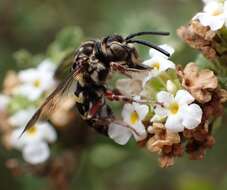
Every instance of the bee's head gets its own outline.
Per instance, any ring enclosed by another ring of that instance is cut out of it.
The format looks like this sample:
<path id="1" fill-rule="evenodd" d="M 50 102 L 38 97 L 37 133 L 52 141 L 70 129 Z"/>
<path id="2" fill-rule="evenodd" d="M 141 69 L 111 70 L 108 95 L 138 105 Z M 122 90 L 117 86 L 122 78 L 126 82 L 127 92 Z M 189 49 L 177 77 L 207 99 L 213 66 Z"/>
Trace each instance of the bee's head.
<path id="1" fill-rule="evenodd" d="M 116 62 L 120 61 L 124 61 L 129 57 L 129 53 L 130 49 L 128 48 L 125 40 L 122 36 L 118 35 L 110 35 L 112 36 L 108 36 L 102 40 L 101 45 L 102 52 L 107 59 L 109 61 Z"/>
<path id="2" fill-rule="evenodd" d="M 101 58 L 108 61 L 109 62 L 135 62 L 138 57 L 138 54 L 134 46 L 135 43 L 147 46 L 151 48 L 153 48 L 159 51 L 168 56 L 169 56 L 169 53 L 152 43 L 147 41 L 134 39 L 135 37 L 143 35 L 169 35 L 169 33 L 167 32 L 139 32 L 137 33 L 131 34 L 126 37 L 125 38 L 120 35 L 111 35 L 104 38 L 101 42 L 96 44 L 97 54 Z"/>

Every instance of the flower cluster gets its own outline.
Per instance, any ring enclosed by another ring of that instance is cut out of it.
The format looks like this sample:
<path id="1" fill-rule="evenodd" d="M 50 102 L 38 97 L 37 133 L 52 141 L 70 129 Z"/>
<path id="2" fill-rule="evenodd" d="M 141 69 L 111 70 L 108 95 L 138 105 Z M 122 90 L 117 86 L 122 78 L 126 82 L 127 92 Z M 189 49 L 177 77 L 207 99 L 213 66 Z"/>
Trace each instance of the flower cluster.
<path id="1" fill-rule="evenodd" d="M 45 161 L 49 158 L 50 154 L 48 143 L 52 143 L 56 141 L 57 137 L 56 132 L 54 128 L 50 123 L 46 122 L 40 122 L 25 132 L 21 138 L 20 136 L 26 124 L 31 117 L 34 113 L 35 109 L 42 100 L 46 94 L 50 92 L 56 85 L 56 81 L 54 78 L 54 74 L 56 66 L 52 61 L 48 60 L 44 60 L 35 68 L 31 68 L 19 71 L 18 73 L 11 71 L 6 76 L 3 86 L 3 94 L 0 95 L 0 107 L 1 119 L 2 121 L 0 125 L 4 135 L 3 137 L 5 146 L 9 148 L 15 148 L 21 151 L 23 156 L 24 160 L 31 164 L 37 164 L 41 163 Z"/>
<path id="2" fill-rule="evenodd" d="M 204 1 L 205 6 L 203 11 L 196 14 L 192 19 L 188 25 L 180 27 L 177 31 L 178 35 L 187 43 L 193 48 L 200 50 L 204 54 L 206 58 L 210 59 L 211 61 L 215 61 L 215 59 L 219 59 L 218 61 L 225 65 L 226 59 L 222 59 L 226 52 L 226 41 L 227 19 L 227 1 L 223 0 L 210 0 L 208 1 Z"/>
<path id="3" fill-rule="evenodd" d="M 134 93 L 134 102 L 125 104 L 122 111 L 122 117 L 125 124 L 111 123 L 108 130 L 109 137 L 119 144 L 123 145 L 127 143 L 132 136 L 140 144 L 144 146 L 150 151 L 160 153 L 160 163 L 162 167 L 167 167 L 173 165 L 175 157 L 182 156 L 184 152 L 189 153 L 191 159 L 202 159 L 207 148 L 211 148 L 214 143 L 214 139 L 211 133 L 212 124 L 211 126 L 212 119 L 222 113 L 222 102 L 223 96 L 219 87 L 217 78 L 212 71 L 207 69 L 201 70 L 193 63 L 188 63 L 184 69 L 178 67 L 167 57 L 152 49 L 150 53 L 151 58 L 142 63 L 148 66 L 152 69 L 142 77 L 142 81 L 138 83 L 138 79 L 121 79 L 117 83 L 117 87 L 122 93 L 126 92 L 130 92 L 130 85 L 137 82 L 138 90 L 133 89 Z M 166 45 L 160 46 L 171 54 L 174 52 L 173 48 Z M 146 104 L 139 103 L 139 100 L 146 100 Z M 214 101 L 216 104 L 214 107 Z"/>
<path id="4" fill-rule="evenodd" d="M 204 1 L 204 3 L 205 5 L 203 11 L 195 15 L 193 19 L 194 20 L 199 20 L 199 21 L 202 25 L 206 27 L 207 25 L 212 31 L 216 31 L 222 28 L 227 26 L 227 1 L 223 0 L 208 0 Z"/>

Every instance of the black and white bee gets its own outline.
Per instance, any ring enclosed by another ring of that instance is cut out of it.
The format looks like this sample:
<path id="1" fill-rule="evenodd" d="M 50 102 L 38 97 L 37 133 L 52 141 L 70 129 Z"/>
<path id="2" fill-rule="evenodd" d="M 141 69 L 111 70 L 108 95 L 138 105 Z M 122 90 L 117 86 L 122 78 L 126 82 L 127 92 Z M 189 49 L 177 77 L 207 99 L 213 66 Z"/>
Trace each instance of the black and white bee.
<path id="1" fill-rule="evenodd" d="M 128 77 L 132 77 L 131 74 L 137 72 L 141 72 L 148 69 L 145 65 L 141 64 L 138 53 L 134 45 L 135 43 L 147 46 L 155 49 L 168 56 L 170 54 L 153 43 L 147 41 L 135 39 L 135 37 L 145 35 L 169 35 L 169 32 L 139 32 L 137 33 L 131 34 L 124 38 L 120 35 L 111 35 L 106 37 L 101 40 L 91 40 L 84 43 L 77 49 L 74 55 L 74 61 L 70 64 L 71 68 L 68 73 L 68 75 L 46 99 L 27 124 L 23 132 L 32 127 L 40 117 L 44 115 L 53 108 L 65 92 L 70 88 L 71 88 L 73 83 L 76 83 L 74 91 L 76 102 L 76 106 L 83 120 L 87 122 L 89 126 L 94 128 L 101 133 L 106 134 L 109 124 L 115 122 L 120 122 L 115 119 L 115 117 L 110 107 L 105 100 L 131 102 L 136 101 L 131 97 L 127 97 L 113 89 L 108 89 L 106 85 L 109 76 L 111 72 L 118 72 Z"/>

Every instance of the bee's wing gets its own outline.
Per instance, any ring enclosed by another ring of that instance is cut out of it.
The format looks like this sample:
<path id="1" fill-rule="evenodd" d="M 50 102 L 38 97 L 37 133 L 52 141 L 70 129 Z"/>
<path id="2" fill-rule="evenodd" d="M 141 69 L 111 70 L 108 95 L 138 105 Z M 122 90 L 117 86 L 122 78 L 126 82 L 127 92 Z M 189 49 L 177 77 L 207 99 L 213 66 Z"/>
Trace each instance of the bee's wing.
<path id="1" fill-rule="evenodd" d="M 34 125 L 40 117 L 42 117 L 45 113 L 53 111 L 56 106 L 56 105 L 60 100 L 60 99 L 71 86 L 74 81 L 77 80 L 77 76 L 81 73 L 82 67 L 81 68 L 71 72 L 56 88 L 46 99 L 44 102 L 39 108 L 28 122 L 25 127 L 21 135 L 19 136 L 22 136 L 24 132 L 33 126 L 35 126 Z"/>
<path id="2" fill-rule="evenodd" d="M 70 51 L 61 61 L 56 70 L 55 73 L 54 77 L 59 80 L 63 80 L 65 77 L 65 75 L 66 77 L 68 72 L 72 67 L 72 65 L 74 61 L 73 61 L 76 54 L 76 52 L 74 51 Z"/>

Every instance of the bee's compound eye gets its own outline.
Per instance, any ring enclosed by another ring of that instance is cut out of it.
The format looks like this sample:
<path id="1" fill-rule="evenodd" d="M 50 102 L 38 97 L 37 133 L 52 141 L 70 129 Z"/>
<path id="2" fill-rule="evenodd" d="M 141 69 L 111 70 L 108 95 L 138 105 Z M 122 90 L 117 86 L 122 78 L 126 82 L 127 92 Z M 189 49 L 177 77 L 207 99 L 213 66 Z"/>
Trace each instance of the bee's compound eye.
<path id="1" fill-rule="evenodd" d="M 115 58 L 119 60 L 124 60 L 124 58 L 126 58 L 128 54 L 128 51 L 127 50 L 122 44 L 118 43 L 112 43 L 110 47 L 110 49 Z"/>
<path id="2" fill-rule="evenodd" d="M 83 50 L 82 50 L 84 54 L 88 56 L 92 54 L 93 50 L 93 47 L 91 46 L 87 46 L 83 47 Z"/>
<path id="3" fill-rule="evenodd" d="M 111 44 L 112 42 L 116 42 L 123 43 L 124 40 L 122 36 L 118 35 L 111 35 L 113 36 L 109 36 L 107 40 L 107 44 Z"/>

